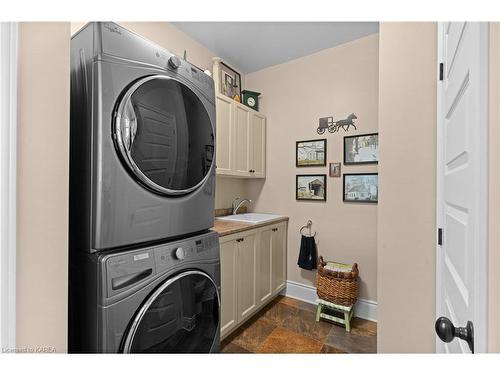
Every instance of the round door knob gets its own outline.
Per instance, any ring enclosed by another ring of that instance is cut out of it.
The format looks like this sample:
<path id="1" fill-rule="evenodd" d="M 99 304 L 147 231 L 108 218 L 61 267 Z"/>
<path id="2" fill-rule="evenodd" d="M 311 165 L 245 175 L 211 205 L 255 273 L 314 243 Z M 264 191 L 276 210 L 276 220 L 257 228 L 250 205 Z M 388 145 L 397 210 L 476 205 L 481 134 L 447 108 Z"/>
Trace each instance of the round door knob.
<path id="1" fill-rule="evenodd" d="M 448 318 L 444 317 L 441 317 L 436 320 L 435 325 L 435 330 L 440 339 L 444 342 L 448 343 L 452 341 L 455 337 L 455 328 L 453 324 Z"/>
<path id="2" fill-rule="evenodd" d="M 185 253 L 184 249 L 181 247 L 180 247 L 175 250 L 174 255 L 175 259 L 181 260 L 184 259 L 186 254 Z"/>
<path id="3" fill-rule="evenodd" d="M 170 67 L 174 69 L 177 69 L 181 64 L 181 60 L 176 56 L 174 55 L 170 57 L 168 61 Z"/>
<path id="4" fill-rule="evenodd" d="M 435 325 L 435 330 L 439 338 L 444 342 L 448 343 L 452 341 L 456 337 L 467 342 L 468 346 L 472 353 L 474 353 L 474 327 L 472 322 L 468 321 L 465 327 L 455 327 L 449 319 L 445 317 L 441 317 L 436 320 Z"/>

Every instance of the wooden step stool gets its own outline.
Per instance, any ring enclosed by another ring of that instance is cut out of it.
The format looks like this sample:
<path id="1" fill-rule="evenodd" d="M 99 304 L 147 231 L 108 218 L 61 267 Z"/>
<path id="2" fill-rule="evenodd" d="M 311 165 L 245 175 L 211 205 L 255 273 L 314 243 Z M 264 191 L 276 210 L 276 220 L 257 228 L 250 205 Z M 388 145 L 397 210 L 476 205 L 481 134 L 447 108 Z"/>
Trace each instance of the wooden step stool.
<path id="1" fill-rule="evenodd" d="M 351 321 L 354 311 L 354 306 L 346 306 L 338 305 L 322 299 L 318 299 L 318 305 L 316 317 L 316 322 L 319 322 L 321 317 L 322 318 L 345 325 L 346 332 L 350 332 L 351 328 Z M 344 319 L 322 312 L 324 308 L 328 309 L 343 313 Z"/>

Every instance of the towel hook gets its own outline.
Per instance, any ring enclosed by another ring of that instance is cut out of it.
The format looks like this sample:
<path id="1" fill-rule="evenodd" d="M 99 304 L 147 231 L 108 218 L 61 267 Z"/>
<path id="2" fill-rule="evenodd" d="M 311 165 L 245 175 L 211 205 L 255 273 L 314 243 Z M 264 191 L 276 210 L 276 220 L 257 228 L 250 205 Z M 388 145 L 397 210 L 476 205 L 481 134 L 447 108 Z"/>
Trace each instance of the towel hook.
<path id="1" fill-rule="evenodd" d="M 308 220 L 307 224 L 305 226 L 301 227 L 300 232 L 301 235 L 305 235 L 302 232 L 303 229 L 309 229 L 309 236 L 315 236 L 316 236 L 316 232 L 312 235 L 312 231 L 311 229 L 312 225 L 312 221 L 310 220 Z"/>

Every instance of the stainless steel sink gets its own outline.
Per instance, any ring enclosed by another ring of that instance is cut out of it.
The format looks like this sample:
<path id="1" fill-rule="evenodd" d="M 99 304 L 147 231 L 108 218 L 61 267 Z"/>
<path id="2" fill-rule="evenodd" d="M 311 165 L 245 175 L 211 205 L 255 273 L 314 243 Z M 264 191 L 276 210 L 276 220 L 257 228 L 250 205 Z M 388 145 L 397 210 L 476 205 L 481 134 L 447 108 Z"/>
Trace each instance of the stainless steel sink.
<path id="1" fill-rule="evenodd" d="M 249 223 L 253 224 L 257 224 L 268 221 L 278 219 L 284 217 L 281 215 L 270 214 L 260 213 L 247 213 L 243 214 L 240 214 L 224 216 L 215 218 L 218 220 L 227 221 L 235 221 Z"/>

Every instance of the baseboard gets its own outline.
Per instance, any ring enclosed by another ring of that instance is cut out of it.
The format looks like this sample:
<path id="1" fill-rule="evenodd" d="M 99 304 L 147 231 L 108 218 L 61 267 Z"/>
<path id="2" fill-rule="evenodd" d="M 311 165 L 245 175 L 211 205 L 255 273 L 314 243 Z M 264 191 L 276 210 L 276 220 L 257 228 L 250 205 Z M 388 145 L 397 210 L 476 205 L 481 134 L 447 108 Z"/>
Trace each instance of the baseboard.
<path id="1" fill-rule="evenodd" d="M 316 288 L 314 287 L 288 280 L 286 287 L 281 294 L 312 304 L 317 304 L 317 299 Z M 378 302 L 359 298 L 356 303 L 354 312 L 355 316 L 372 321 L 377 321 L 377 303 Z"/>

